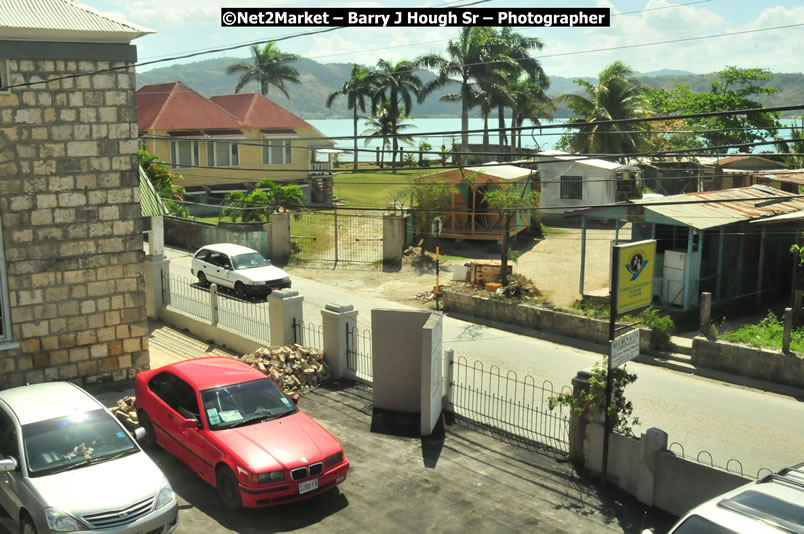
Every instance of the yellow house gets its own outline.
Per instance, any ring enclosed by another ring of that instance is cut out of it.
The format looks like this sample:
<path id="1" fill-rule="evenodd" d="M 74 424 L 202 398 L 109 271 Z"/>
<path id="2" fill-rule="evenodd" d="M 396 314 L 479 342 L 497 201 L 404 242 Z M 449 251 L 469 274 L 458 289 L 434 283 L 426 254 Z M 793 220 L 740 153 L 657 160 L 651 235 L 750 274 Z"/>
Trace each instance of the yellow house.
<path id="1" fill-rule="evenodd" d="M 188 192 L 204 190 L 221 191 L 242 190 L 263 179 L 309 186 L 312 203 L 332 204 L 332 167 L 328 152 L 334 144 L 307 122 L 258 93 L 247 93 L 220 95 L 207 98 L 180 82 L 145 85 L 137 91 L 137 115 L 141 148 L 158 155 L 173 170 L 183 176 L 181 184 Z M 315 159 L 319 151 L 323 151 L 322 162 Z"/>

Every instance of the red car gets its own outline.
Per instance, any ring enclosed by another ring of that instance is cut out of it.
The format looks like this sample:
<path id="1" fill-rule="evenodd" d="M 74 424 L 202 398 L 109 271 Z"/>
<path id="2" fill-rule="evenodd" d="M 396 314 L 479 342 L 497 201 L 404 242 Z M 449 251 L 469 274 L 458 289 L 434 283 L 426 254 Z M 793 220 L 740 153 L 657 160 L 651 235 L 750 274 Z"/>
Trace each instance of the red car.
<path id="1" fill-rule="evenodd" d="M 331 489 L 345 480 L 350 465 L 338 441 L 317 423 L 297 408 L 298 395 L 290 399 L 270 378 L 247 364 L 228 357 L 210 357 L 182 361 L 138 374 L 135 385 L 137 414 L 147 436 L 139 442 L 147 446 L 157 443 L 188 465 L 205 481 L 216 487 L 222 501 L 230 509 L 271 506 L 308 498 Z"/>

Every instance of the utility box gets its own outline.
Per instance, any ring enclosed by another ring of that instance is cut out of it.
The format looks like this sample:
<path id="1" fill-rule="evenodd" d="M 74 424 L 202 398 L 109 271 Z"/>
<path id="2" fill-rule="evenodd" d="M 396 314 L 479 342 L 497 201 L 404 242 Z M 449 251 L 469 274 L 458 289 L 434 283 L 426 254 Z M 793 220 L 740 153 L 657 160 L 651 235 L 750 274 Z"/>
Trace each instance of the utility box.
<path id="1" fill-rule="evenodd" d="M 501 278 L 501 262 L 498 260 L 483 260 L 479 261 L 473 261 L 469 269 L 469 278 L 468 282 L 475 287 L 485 287 L 485 284 L 490 282 L 495 283 L 499 282 Z M 509 277 L 512 273 L 513 267 L 510 261 L 507 265 L 507 270 Z"/>

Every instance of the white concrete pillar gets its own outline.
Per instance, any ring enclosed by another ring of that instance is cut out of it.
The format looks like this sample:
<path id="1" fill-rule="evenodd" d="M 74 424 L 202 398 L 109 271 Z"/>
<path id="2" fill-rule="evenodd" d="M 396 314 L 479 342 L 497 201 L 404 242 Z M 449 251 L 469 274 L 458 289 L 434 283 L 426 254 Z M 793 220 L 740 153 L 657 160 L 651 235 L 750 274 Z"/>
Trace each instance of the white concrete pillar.
<path id="1" fill-rule="evenodd" d="M 151 228 L 149 235 L 149 255 L 154 256 L 164 256 L 164 217 L 160 216 L 154 216 L 150 218 Z"/>
<path id="2" fill-rule="evenodd" d="M 218 322 L 218 284 L 212 283 L 209 288 L 210 319 L 213 326 L 216 326 Z"/>
<path id="3" fill-rule="evenodd" d="M 155 256 L 151 255 L 146 255 L 144 261 L 144 275 L 146 291 L 146 307 L 147 317 L 150 319 L 158 320 L 161 309 L 170 302 L 163 301 L 163 292 L 162 287 L 163 275 L 169 278 L 170 268 L 169 261 L 162 255 Z"/>
<path id="4" fill-rule="evenodd" d="M 294 343 L 294 319 L 297 324 L 303 324 L 303 298 L 298 291 L 287 289 L 281 290 L 274 291 L 268 296 L 269 306 L 269 326 L 272 346 L 280 346 Z"/>
<path id="5" fill-rule="evenodd" d="M 353 378 L 356 370 L 348 368 L 347 351 L 347 329 L 351 331 L 356 328 L 358 312 L 352 305 L 327 304 L 325 309 L 321 311 L 322 317 L 322 323 L 323 351 L 333 377 L 337 379 L 345 377 Z"/>
<path id="6" fill-rule="evenodd" d="M 639 501 L 650 506 L 655 505 L 656 468 L 657 456 L 660 451 L 666 450 L 668 441 L 668 437 L 667 433 L 657 428 L 649 428 L 641 437 L 639 442 L 640 450 L 640 458 L 638 464 L 636 496 Z"/>

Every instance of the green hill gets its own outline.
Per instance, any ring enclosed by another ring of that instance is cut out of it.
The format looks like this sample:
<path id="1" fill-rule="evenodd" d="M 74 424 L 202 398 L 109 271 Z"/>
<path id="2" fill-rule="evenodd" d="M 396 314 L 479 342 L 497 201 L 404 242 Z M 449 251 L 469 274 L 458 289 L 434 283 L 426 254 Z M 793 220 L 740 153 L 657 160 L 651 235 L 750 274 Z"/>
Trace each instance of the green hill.
<path id="1" fill-rule="evenodd" d="M 290 102 L 275 87 L 269 90 L 268 96 L 290 111 L 306 119 L 352 118 L 344 98 L 337 99 L 330 110 L 325 107 L 324 102 L 329 94 L 339 89 L 348 78 L 351 70 L 351 63 L 321 63 L 301 57 L 295 64 L 300 73 L 302 84 L 289 84 Z M 235 62 L 243 61 L 243 58 L 216 58 L 190 63 L 164 67 L 137 74 L 137 88 L 147 84 L 180 81 L 207 97 L 232 92 L 237 82 L 237 75 L 226 75 L 226 67 Z M 778 73 L 773 80 L 763 83 L 780 90 L 775 95 L 761 99 L 765 106 L 780 106 L 804 103 L 804 73 Z M 708 91 L 715 74 L 698 75 L 669 70 L 660 70 L 650 74 L 663 74 L 657 76 L 641 75 L 640 79 L 649 86 L 672 89 L 674 83 L 687 84 L 695 91 Z M 439 101 L 440 95 L 457 90 L 454 86 L 434 93 L 423 104 L 414 104 L 412 112 L 413 117 L 451 117 L 460 115 L 460 103 Z M 578 91 L 578 86 L 573 83 L 574 78 L 552 76 L 548 94 L 552 96 Z M 426 82 L 433 79 L 434 75 L 428 71 L 420 71 L 420 77 Z M 555 117 L 568 117 L 567 109 L 558 109 Z M 256 83 L 245 87 L 243 91 L 259 91 Z M 477 110 L 473 110 L 472 116 L 479 116 Z M 589 82 L 595 78 L 584 77 Z M 802 115 L 801 111 L 792 114 Z"/>

